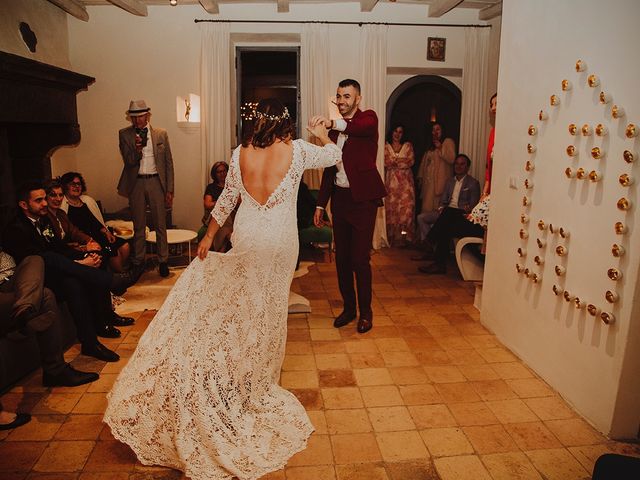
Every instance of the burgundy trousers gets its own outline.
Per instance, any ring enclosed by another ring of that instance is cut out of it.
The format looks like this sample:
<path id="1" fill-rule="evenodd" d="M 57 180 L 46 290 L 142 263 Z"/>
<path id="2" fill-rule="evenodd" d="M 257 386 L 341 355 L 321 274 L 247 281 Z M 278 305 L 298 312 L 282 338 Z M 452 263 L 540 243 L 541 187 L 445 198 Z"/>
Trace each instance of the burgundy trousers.
<path id="1" fill-rule="evenodd" d="M 339 287 L 342 296 L 345 311 L 355 313 L 358 307 L 360 315 L 371 316 L 372 279 L 370 261 L 370 251 L 372 247 L 372 240 L 379 200 L 372 200 L 357 202 L 353 200 L 350 189 L 334 186 L 331 199 L 332 205 L 333 229 L 336 253 L 336 264 Z M 354 274 L 356 287 L 354 290 Z"/>

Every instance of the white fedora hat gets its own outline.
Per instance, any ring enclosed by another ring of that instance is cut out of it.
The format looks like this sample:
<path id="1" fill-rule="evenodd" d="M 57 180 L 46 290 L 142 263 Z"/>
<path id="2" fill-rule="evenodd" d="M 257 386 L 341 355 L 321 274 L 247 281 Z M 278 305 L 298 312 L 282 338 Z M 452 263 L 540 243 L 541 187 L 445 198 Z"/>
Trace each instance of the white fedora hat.
<path id="1" fill-rule="evenodd" d="M 140 116 L 150 112 L 150 108 L 146 104 L 145 100 L 131 100 L 127 114 L 131 117 Z"/>

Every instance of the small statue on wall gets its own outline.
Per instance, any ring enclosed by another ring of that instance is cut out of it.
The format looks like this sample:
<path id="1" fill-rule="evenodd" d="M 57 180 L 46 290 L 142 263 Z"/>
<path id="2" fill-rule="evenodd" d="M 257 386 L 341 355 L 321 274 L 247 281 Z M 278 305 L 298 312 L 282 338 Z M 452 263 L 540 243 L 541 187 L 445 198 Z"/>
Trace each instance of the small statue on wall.
<path id="1" fill-rule="evenodd" d="M 191 103 L 189 98 L 188 97 L 184 99 L 185 105 L 185 119 L 188 123 L 189 121 L 190 114 L 191 108 Z"/>

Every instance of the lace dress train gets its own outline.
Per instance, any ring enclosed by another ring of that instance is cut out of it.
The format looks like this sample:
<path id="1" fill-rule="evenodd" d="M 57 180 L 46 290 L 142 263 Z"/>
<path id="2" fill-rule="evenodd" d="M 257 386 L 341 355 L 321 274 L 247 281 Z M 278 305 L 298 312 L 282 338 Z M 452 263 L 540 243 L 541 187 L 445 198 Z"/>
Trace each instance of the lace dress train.
<path id="1" fill-rule="evenodd" d="M 313 428 L 304 409 L 295 396 L 278 385 L 285 347 L 288 294 L 298 252 L 296 213 L 297 190 L 304 169 L 334 165 L 341 157 L 341 151 L 332 143 L 322 148 L 297 139 L 293 143 L 293 159 L 288 172 L 263 206 L 254 200 L 243 187 L 239 163 L 239 148 L 234 151 L 225 188 L 211 215 L 221 225 L 241 197 L 242 201 L 236 215 L 232 240 L 233 248 L 225 254 L 210 252 L 204 261 L 194 260 L 182 274 L 146 331 L 108 396 L 108 404 L 104 419 L 117 439 L 129 445 L 143 464 L 169 466 L 183 471 L 193 480 L 255 479 L 283 467 L 291 456 L 304 448 Z"/>

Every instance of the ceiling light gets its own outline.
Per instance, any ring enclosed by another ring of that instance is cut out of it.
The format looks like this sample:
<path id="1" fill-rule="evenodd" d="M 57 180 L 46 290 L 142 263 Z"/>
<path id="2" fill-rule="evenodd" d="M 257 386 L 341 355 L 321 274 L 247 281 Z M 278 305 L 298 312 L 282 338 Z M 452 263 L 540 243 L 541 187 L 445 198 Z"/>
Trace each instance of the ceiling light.
<path id="1" fill-rule="evenodd" d="M 178 2 L 177 0 L 169 0 L 170 5 L 172 6 L 176 6 Z"/>

